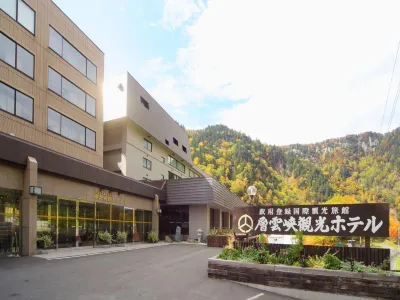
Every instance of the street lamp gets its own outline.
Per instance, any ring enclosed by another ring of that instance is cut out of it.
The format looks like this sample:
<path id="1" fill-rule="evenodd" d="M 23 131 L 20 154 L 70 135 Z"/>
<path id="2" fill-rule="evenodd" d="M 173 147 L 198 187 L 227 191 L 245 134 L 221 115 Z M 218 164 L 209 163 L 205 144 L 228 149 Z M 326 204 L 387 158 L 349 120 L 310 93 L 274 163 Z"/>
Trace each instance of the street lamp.
<path id="1" fill-rule="evenodd" d="M 254 186 L 249 186 L 247 190 L 247 194 L 249 195 L 251 200 L 251 204 L 253 205 L 254 198 L 257 192 L 257 188 Z"/>

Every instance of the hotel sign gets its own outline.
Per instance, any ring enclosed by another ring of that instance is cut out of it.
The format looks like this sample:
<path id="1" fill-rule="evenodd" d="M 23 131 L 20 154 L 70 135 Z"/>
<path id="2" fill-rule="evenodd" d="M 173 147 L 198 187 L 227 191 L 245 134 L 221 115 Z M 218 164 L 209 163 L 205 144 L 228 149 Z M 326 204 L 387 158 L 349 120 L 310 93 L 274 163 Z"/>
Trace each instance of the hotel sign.
<path id="1" fill-rule="evenodd" d="M 112 194 L 108 192 L 95 191 L 94 196 L 95 201 L 101 201 L 108 202 L 112 204 L 117 204 L 126 205 L 126 200 L 124 199 L 117 198 L 113 198 Z"/>
<path id="2" fill-rule="evenodd" d="M 245 207 L 235 208 L 233 212 L 233 228 L 236 233 L 255 234 L 263 233 L 272 234 L 291 235 L 298 231 L 302 231 L 306 235 L 335 236 L 356 236 L 385 237 L 389 236 L 389 204 L 373 203 L 375 204 L 324 205 L 304 205 L 282 206 L 254 207 Z"/>

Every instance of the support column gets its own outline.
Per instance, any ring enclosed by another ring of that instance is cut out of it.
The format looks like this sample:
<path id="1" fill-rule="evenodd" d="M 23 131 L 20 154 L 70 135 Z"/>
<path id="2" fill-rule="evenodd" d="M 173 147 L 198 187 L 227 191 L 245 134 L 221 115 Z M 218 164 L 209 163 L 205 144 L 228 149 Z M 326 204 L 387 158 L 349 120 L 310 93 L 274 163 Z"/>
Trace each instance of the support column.
<path id="1" fill-rule="evenodd" d="M 228 229 L 232 228 L 231 227 L 231 225 L 230 218 L 231 214 L 232 213 L 228 212 Z"/>
<path id="2" fill-rule="evenodd" d="M 159 199 L 158 195 L 155 195 L 155 199 L 153 200 L 152 215 L 152 230 L 156 232 L 157 232 L 157 236 L 159 236 L 159 215 L 157 212 L 157 211 L 160 207 Z"/>
<path id="3" fill-rule="evenodd" d="M 222 229 L 223 224 L 222 223 L 222 211 L 223 210 L 219 209 L 219 229 Z"/>
<path id="4" fill-rule="evenodd" d="M 37 186 L 38 176 L 38 165 L 36 159 L 32 157 L 27 157 L 27 164 L 24 175 L 23 190 L 21 201 L 21 222 L 22 228 L 21 251 L 23 256 L 31 256 L 36 254 L 36 238 L 37 204 L 37 196 L 30 194 L 29 190 L 30 186 Z"/>

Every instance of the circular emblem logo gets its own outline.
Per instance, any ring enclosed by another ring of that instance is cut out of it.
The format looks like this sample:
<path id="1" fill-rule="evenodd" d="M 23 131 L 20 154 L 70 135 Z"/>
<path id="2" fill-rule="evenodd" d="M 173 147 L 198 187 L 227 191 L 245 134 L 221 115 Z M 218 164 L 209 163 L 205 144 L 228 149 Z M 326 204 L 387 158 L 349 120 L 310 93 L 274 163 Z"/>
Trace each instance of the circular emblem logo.
<path id="1" fill-rule="evenodd" d="M 245 214 L 240 217 L 238 221 L 238 229 L 244 233 L 246 233 L 250 232 L 253 228 L 253 220 L 249 215 Z"/>

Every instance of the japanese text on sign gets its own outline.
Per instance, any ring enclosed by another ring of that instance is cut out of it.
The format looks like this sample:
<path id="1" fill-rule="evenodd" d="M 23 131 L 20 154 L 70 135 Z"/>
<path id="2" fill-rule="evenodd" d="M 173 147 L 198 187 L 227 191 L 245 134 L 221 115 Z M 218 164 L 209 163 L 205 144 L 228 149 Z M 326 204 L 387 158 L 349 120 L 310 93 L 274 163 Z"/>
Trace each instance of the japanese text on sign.
<path id="1" fill-rule="evenodd" d="M 293 234 L 298 231 L 302 231 L 307 235 L 319 235 L 387 237 L 389 225 L 389 206 L 386 204 L 354 204 L 350 205 L 327 205 L 272 207 L 243 207 L 234 209 L 234 228 L 239 233 L 251 233 L 286 234 Z"/>

